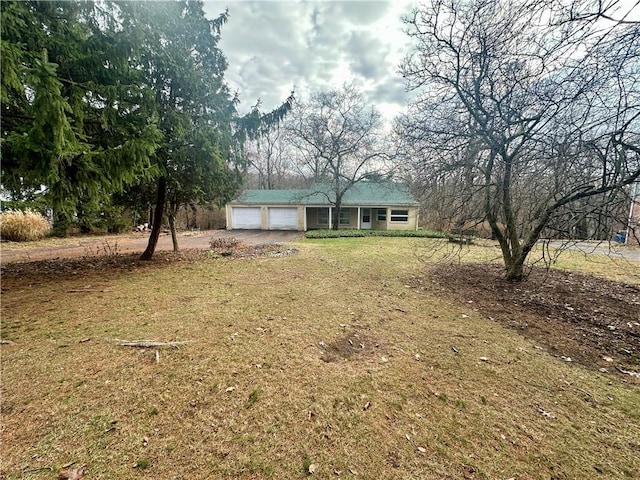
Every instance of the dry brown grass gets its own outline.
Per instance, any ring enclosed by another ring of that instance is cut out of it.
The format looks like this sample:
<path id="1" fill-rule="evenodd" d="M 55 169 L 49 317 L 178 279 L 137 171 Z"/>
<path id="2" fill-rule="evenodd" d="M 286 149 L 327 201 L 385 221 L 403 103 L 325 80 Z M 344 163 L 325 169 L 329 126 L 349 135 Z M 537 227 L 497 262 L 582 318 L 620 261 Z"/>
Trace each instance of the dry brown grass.
<path id="1" fill-rule="evenodd" d="M 484 318 L 469 305 L 438 294 L 427 285 L 411 287 L 410 277 L 424 273 L 421 239 L 370 238 L 296 242 L 300 254 L 278 258 L 222 258 L 107 276 L 101 273 L 30 284 L 3 285 L 2 337 L 16 343 L 2 346 L 2 473 L 8 478 L 47 479 L 69 462 L 87 463 L 87 478 L 306 478 L 311 464 L 316 478 L 435 479 L 637 478 L 640 474 L 640 390 L 615 378 L 559 361 L 518 334 Z M 178 349 L 153 350 L 117 346 L 112 338 L 191 342 Z M 474 246 L 466 258 L 474 260 L 495 254 Z"/>
<path id="2" fill-rule="evenodd" d="M 639 262 L 630 261 L 619 257 L 608 255 L 587 254 L 577 251 L 563 251 L 552 267 L 572 271 L 576 271 L 606 278 L 620 282 L 635 285 L 640 285 L 640 269 Z"/>
<path id="3" fill-rule="evenodd" d="M 28 209 L 24 211 L 16 210 L 7 210 L 0 213 L 0 237 L 4 240 L 19 242 L 35 241 L 43 238 L 51 232 L 52 228 L 48 220 L 41 214 Z"/>

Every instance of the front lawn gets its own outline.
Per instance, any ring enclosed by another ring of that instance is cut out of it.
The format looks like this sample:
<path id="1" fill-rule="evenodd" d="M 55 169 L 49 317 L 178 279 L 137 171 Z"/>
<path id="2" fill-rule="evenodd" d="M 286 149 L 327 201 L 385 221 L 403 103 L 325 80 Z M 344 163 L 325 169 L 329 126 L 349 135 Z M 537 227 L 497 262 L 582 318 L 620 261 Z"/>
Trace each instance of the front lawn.
<path id="1" fill-rule="evenodd" d="M 149 264 L 125 255 L 93 261 L 9 265 L 3 274 L 2 317 L 2 367 L 2 451 L 0 473 L 8 479 L 52 479 L 63 469 L 87 464 L 86 479 L 137 478 L 164 479 L 269 478 L 441 479 L 640 478 L 640 386 L 634 377 L 611 369 L 607 374 L 565 358 L 548 345 L 489 316 L 477 300 L 447 288 L 430 268 L 444 256 L 463 263 L 497 258 L 497 247 L 483 244 L 454 251 L 445 241 L 416 238 L 346 238 L 296 241 L 291 249 L 253 256 L 185 255 L 184 261 L 165 253 Z M 187 343 L 174 347 L 139 348 L 119 345 L 123 339 Z M 506 304 L 493 307 L 491 315 L 535 314 Z M 600 266 L 576 267 L 602 274 L 622 271 L 603 260 Z M 627 272 L 637 272 L 638 265 L 630 264 Z"/>

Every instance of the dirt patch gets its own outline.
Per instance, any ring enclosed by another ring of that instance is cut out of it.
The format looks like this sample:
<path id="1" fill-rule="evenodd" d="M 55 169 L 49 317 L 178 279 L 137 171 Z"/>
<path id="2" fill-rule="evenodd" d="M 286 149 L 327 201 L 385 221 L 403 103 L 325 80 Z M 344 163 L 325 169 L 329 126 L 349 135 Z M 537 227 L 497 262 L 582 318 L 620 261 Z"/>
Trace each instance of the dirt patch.
<path id="1" fill-rule="evenodd" d="M 568 362 L 574 362 L 603 372 L 616 373 L 629 380 L 640 382 L 640 288 L 588 275 L 557 270 L 534 269 L 528 279 L 520 283 L 514 283 L 504 280 L 502 266 L 483 264 L 461 264 L 457 265 L 438 265 L 430 271 L 433 280 L 440 290 L 462 302 L 469 303 L 476 310 L 503 325 L 519 330 L 526 336 L 546 346 L 550 353 Z"/>
<path id="2" fill-rule="evenodd" d="M 251 245 L 238 240 L 234 237 L 212 239 L 210 243 L 210 249 L 206 255 L 213 257 L 219 256 L 237 258 L 267 257 L 277 257 L 286 256 L 298 253 L 298 250 L 292 247 L 275 244 L 265 244 Z"/>
<path id="3" fill-rule="evenodd" d="M 365 334 L 353 332 L 340 337 L 329 343 L 322 341 L 318 344 L 323 351 L 321 359 L 327 363 L 350 359 L 355 356 L 370 355 L 380 349 L 380 344 Z"/>

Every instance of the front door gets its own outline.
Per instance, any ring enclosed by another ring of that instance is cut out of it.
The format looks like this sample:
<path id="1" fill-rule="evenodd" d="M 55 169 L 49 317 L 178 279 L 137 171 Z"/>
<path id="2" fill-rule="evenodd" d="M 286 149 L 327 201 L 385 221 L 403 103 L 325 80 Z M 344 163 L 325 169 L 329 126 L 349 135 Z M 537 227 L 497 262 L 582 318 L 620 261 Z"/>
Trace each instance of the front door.
<path id="1" fill-rule="evenodd" d="M 369 208 L 362 208 L 361 211 L 361 229 L 371 229 L 372 224 L 371 223 L 371 209 Z"/>

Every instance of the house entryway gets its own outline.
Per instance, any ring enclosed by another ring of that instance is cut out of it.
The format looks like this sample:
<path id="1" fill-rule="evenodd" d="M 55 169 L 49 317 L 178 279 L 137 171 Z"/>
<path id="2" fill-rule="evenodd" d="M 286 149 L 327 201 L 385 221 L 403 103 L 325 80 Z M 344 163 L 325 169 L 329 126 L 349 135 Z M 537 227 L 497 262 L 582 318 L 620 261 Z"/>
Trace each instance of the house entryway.
<path id="1" fill-rule="evenodd" d="M 363 229 L 371 229 L 372 227 L 371 216 L 371 208 L 362 208 L 361 211 L 360 228 Z"/>

